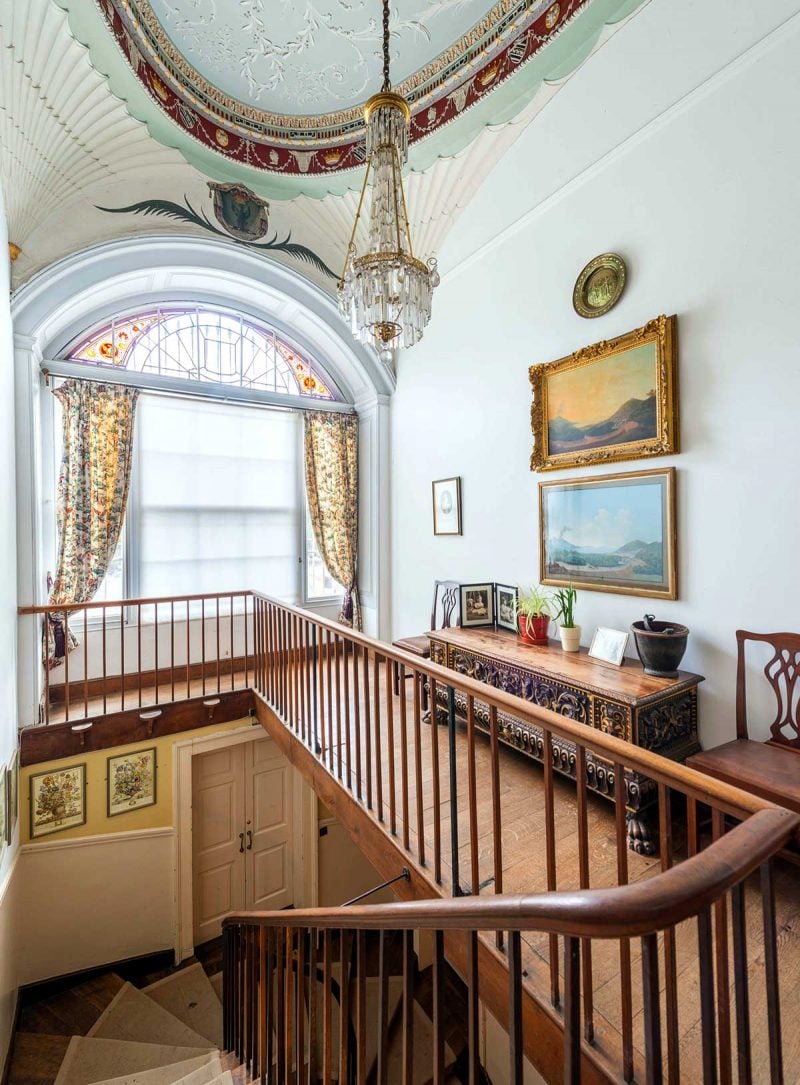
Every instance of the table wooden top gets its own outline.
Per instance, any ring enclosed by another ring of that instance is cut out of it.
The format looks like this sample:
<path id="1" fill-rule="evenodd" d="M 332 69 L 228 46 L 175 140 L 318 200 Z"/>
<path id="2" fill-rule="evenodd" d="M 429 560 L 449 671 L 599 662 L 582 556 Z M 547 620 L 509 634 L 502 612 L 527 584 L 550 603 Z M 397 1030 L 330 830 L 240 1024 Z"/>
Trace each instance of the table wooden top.
<path id="1" fill-rule="evenodd" d="M 581 648 L 579 652 L 564 652 L 559 642 L 551 639 L 546 647 L 526 644 L 520 637 L 510 631 L 487 628 L 454 628 L 431 631 L 428 635 L 433 640 L 484 655 L 522 668 L 543 676 L 556 679 L 632 704 L 636 704 L 693 687 L 704 679 L 701 675 L 680 671 L 677 678 L 659 678 L 646 675 L 640 661 L 626 658 L 620 668 L 589 657 L 587 648 Z"/>

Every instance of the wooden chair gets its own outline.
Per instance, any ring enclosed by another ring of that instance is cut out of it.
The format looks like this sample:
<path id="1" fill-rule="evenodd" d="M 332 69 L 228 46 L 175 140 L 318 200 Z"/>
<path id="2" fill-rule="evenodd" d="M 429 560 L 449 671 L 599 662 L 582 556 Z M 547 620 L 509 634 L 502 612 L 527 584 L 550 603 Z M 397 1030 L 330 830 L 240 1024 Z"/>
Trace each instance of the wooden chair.
<path id="1" fill-rule="evenodd" d="M 429 630 L 450 628 L 453 624 L 460 625 L 459 583 L 451 580 L 435 580 L 431 617 Z M 396 639 L 392 645 L 424 659 L 430 658 L 430 642 L 427 634 Z M 395 662 L 393 670 L 395 696 L 399 694 L 400 672 L 399 667 Z M 427 692 L 424 681 L 422 687 L 422 708 L 427 709 Z M 405 677 L 411 677 L 410 673 L 406 673 Z"/>
<path id="2" fill-rule="evenodd" d="M 737 739 L 719 746 L 696 754 L 687 759 L 688 765 L 713 777 L 800 813 L 800 634 L 790 633 L 759 634 L 740 630 L 736 633 L 738 648 L 736 711 Z M 774 651 L 763 672 L 774 691 L 777 703 L 776 715 L 770 727 L 770 737 L 766 742 L 754 741 L 749 738 L 747 718 L 745 647 L 747 641 L 767 643 Z"/>

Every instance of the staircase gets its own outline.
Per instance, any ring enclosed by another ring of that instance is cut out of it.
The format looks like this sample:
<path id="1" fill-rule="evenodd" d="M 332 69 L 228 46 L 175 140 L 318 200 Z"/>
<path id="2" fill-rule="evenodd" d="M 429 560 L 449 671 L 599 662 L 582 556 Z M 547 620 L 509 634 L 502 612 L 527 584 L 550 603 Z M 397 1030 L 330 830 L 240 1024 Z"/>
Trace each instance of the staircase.
<path id="1" fill-rule="evenodd" d="M 287 1062 L 284 1041 L 274 1034 L 271 1066 L 258 1066 L 251 1050 L 241 1056 L 225 1050 L 223 1038 L 222 972 L 209 974 L 197 961 L 138 987 L 111 970 L 47 996 L 22 1010 L 9 1071 L 8 1085 L 239 1085 L 260 1080 L 279 1085 L 321 1082 L 326 1049 L 323 1020 L 314 1016 L 314 1007 L 324 1003 L 323 972 L 312 985 L 308 967 L 301 993 L 301 1023 L 298 1029 L 297 1003 L 287 1031 L 303 1040 L 302 1074 L 298 1076 L 296 1050 Z M 382 938 L 369 932 L 362 938 L 361 979 L 352 976 L 354 987 L 345 1026 L 354 1063 L 343 1079 L 377 1085 L 380 1081 L 426 1083 L 431 1082 L 435 1040 L 432 1022 L 433 965 L 421 969 L 415 953 L 410 957 L 414 1046 L 412 1060 L 405 1068 L 403 1061 L 404 995 L 402 937 L 389 935 Z M 447 997 L 443 1071 L 446 1085 L 466 1082 L 466 999 L 464 985 L 449 966 L 443 974 Z M 332 1023 L 339 1036 L 340 955 L 338 935 L 331 940 Z M 335 1068 L 325 1080 L 339 1082 L 338 1059 Z M 367 1004 L 380 1012 L 364 1014 Z M 380 1015 L 384 1015 L 382 1034 L 378 1032 Z M 296 960 L 288 971 L 298 974 Z"/>

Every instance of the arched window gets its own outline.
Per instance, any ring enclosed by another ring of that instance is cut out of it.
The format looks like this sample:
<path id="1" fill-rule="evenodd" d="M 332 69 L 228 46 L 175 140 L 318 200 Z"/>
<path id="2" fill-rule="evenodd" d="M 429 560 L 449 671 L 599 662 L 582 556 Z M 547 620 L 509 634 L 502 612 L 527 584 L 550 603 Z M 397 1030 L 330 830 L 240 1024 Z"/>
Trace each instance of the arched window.
<path id="1" fill-rule="evenodd" d="M 330 401 L 338 398 L 329 379 L 323 376 L 318 366 L 274 330 L 241 314 L 206 307 L 170 305 L 116 318 L 75 343 L 64 356 L 71 362 L 153 376 L 220 385 L 282 395 L 300 396 Z"/>

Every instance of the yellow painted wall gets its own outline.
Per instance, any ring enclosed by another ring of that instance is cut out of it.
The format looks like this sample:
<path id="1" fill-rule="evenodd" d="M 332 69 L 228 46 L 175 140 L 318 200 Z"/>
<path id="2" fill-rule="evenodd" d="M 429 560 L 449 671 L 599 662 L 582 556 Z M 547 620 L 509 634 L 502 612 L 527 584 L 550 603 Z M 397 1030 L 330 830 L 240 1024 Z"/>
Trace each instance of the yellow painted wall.
<path id="1" fill-rule="evenodd" d="M 171 826 L 173 822 L 173 745 L 192 738 L 230 731 L 252 723 L 250 716 L 239 720 L 216 724 L 150 740 L 29 766 L 20 770 L 20 824 L 21 842 L 37 844 L 41 842 Z M 30 840 L 31 811 L 31 777 L 52 769 L 62 768 L 82 763 L 86 765 L 86 823 Z M 109 756 L 156 747 L 156 804 L 107 818 L 107 764 Z M 254 731 L 261 730 L 256 724 Z"/>

